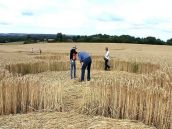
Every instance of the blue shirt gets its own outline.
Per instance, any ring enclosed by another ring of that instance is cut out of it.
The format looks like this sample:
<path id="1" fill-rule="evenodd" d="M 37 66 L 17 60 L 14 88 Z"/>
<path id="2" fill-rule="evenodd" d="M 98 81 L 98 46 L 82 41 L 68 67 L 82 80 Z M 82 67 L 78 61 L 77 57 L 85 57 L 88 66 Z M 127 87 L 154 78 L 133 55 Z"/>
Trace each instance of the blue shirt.
<path id="1" fill-rule="evenodd" d="M 78 56 L 80 60 L 80 62 L 82 62 L 87 58 L 91 56 L 86 52 L 80 52 L 79 51 Z"/>

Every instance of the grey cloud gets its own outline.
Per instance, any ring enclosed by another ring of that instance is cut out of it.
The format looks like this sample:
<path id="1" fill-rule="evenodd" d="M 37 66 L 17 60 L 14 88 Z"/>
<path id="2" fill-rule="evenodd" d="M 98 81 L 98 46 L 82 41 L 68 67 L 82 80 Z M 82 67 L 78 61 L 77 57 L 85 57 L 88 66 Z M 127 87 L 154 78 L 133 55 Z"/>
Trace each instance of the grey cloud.
<path id="1" fill-rule="evenodd" d="M 163 23 L 164 25 L 164 23 L 168 23 L 170 20 L 171 19 L 159 18 L 151 18 L 144 20 L 142 24 L 136 24 L 138 23 L 134 24 L 131 24 L 131 29 L 154 29 L 159 27 L 159 25 Z"/>
<path id="2" fill-rule="evenodd" d="M 110 15 L 110 20 L 113 21 L 123 21 L 125 20 L 119 17 L 111 16 Z"/>
<path id="3" fill-rule="evenodd" d="M 153 30 L 157 28 L 159 23 L 154 23 L 154 25 L 152 21 L 152 23 L 146 23 L 146 22 L 142 24 L 131 24 L 131 29 L 139 29 L 137 30 L 142 29 L 152 29 Z"/>
<path id="4" fill-rule="evenodd" d="M 0 20 L 0 25 L 10 25 L 12 23 L 5 22 L 1 22 Z"/>
<path id="5" fill-rule="evenodd" d="M 148 28 L 148 25 L 144 24 L 131 24 L 131 28 L 129 29 L 143 29 Z"/>
<path id="6" fill-rule="evenodd" d="M 170 30 L 162 29 L 158 29 L 162 32 L 167 33 L 172 33 L 172 29 Z"/>
<path id="7" fill-rule="evenodd" d="M 117 16 L 110 14 L 103 14 L 97 18 L 98 21 L 109 22 L 117 22 L 124 21 L 124 19 L 118 16 Z"/>
<path id="8" fill-rule="evenodd" d="M 34 13 L 30 11 L 29 11 L 22 12 L 22 15 L 25 16 L 33 16 L 34 14 Z"/>
<path id="9" fill-rule="evenodd" d="M 0 8 L 3 9 L 8 9 L 10 8 L 6 5 L 2 3 L 0 3 Z"/>
<path id="10" fill-rule="evenodd" d="M 2 8 L 6 8 L 6 6 L 2 4 L 0 4 L 1 9 Z"/>
<path id="11" fill-rule="evenodd" d="M 157 25 L 162 23 L 171 22 L 170 19 L 164 18 L 148 18 L 150 19 L 146 19 L 144 22 L 149 25 Z"/>

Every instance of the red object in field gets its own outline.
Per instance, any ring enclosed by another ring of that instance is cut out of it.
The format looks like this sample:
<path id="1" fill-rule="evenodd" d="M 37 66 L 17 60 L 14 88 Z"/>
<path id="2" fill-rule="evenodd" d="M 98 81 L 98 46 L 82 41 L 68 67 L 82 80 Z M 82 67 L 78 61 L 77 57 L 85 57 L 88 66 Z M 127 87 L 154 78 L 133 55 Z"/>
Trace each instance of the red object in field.
<path id="1" fill-rule="evenodd" d="M 77 58 L 77 54 L 74 53 L 73 56 L 73 60 L 76 60 Z"/>

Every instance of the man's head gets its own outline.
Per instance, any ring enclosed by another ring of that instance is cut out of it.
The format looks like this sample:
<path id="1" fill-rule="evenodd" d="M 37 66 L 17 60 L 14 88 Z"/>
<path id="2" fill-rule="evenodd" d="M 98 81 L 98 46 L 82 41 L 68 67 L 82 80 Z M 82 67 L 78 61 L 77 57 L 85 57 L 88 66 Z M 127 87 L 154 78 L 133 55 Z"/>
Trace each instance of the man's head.
<path id="1" fill-rule="evenodd" d="M 76 45 L 72 48 L 76 50 L 77 49 Z"/>
<path id="2" fill-rule="evenodd" d="M 108 47 L 106 47 L 105 50 L 108 51 Z"/>

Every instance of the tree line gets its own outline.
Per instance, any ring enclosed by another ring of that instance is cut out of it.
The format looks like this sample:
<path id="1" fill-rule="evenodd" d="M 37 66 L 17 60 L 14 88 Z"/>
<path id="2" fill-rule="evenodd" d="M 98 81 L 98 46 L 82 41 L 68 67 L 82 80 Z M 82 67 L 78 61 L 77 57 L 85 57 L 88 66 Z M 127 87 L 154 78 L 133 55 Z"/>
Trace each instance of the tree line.
<path id="1" fill-rule="evenodd" d="M 81 35 L 67 35 L 60 33 L 56 33 L 58 34 L 30 34 L 16 35 L 18 34 L 12 35 L 0 35 L 0 43 L 4 43 L 13 42 L 23 41 L 26 44 L 30 43 L 45 42 L 90 42 L 97 43 L 95 42 L 102 43 L 125 43 L 144 44 L 161 45 L 172 45 L 172 38 L 166 41 L 164 41 L 155 37 L 150 36 L 148 37 L 143 38 L 131 36 L 129 35 L 120 35 L 122 36 L 113 35 L 113 36 L 105 34 L 98 34 L 87 36 L 86 34 L 85 36 Z"/>
<path id="2" fill-rule="evenodd" d="M 47 39 L 55 39 L 56 37 L 56 35 L 54 34 L 5 34 L 7 35 L 3 34 L 4 35 L 0 34 L 0 43 L 16 42 L 24 42 L 25 44 L 29 43 L 33 43 L 42 42 Z"/>

